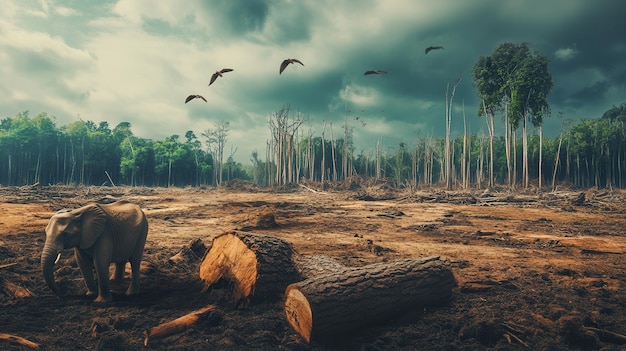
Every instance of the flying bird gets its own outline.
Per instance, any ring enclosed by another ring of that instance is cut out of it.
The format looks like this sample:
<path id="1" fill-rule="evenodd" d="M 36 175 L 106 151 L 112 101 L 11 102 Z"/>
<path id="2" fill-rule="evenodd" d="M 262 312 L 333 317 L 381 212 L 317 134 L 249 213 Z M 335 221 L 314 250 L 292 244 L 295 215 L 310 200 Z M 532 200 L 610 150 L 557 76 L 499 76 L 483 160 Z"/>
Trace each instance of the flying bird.
<path id="1" fill-rule="evenodd" d="M 292 63 L 298 63 L 304 66 L 304 65 L 300 60 L 296 59 L 286 59 L 280 64 L 279 74 L 283 74 L 282 73 L 287 66 Z"/>
<path id="2" fill-rule="evenodd" d="M 233 69 L 225 68 L 224 69 L 217 71 L 212 75 L 210 80 L 209 87 L 218 77 L 222 77 L 223 76 L 222 73 L 230 72 L 234 70 Z"/>
<path id="3" fill-rule="evenodd" d="M 379 74 L 387 74 L 388 72 L 384 70 L 369 70 L 365 72 L 364 75 Z"/>
<path id="4" fill-rule="evenodd" d="M 190 95 L 186 98 L 185 103 L 187 103 L 192 100 L 198 98 L 204 100 L 206 103 L 207 101 L 203 96 L 199 95 Z"/>
<path id="5" fill-rule="evenodd" d="M 430 51 L 435 50 L 442 50 L 445 48 L 442 46 L 430 46 L 425 49 L 425 54 L 428 54 Z"/>

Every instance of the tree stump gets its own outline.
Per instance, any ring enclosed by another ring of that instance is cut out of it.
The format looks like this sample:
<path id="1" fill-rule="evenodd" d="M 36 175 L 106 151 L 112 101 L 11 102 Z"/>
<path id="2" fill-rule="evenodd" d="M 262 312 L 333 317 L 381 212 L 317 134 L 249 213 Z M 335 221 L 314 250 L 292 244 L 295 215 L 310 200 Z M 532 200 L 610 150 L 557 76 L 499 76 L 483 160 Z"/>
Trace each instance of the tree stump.
<path id="1" fill-rule="evenodd" d="M 287 320 L 297 333 L 307 341 L 328 341 L 361 327 L 384 323 L 388 319 L 411 310 L 416 311 L 420 308 L 434 305 L 448 301 L 452 295 L 452 289 L 457 283 L 447 263 L 436 256 L 423 259 L 407 259 L 384 263 L 378 263 L 356 268 L 347 268 L 340 272 L 322 275 L 289 285 L 286 289 L 284 307 Z"/>
<path id="2" fill-rule="evenodd" d="M 199 272 L 200 278 L 205 282 L 205 290 L 223 278 L 233 286 L 233 298 L 236 303 L 248 301 L 252 298 L 269 300 L 280 298 L 288 285 L 301 279 L 295 266 L 293 259 L 295 253 L 291 244 L 278 238 L 248 232 L 232 231 L 216 236 L 201 262 Z"/>

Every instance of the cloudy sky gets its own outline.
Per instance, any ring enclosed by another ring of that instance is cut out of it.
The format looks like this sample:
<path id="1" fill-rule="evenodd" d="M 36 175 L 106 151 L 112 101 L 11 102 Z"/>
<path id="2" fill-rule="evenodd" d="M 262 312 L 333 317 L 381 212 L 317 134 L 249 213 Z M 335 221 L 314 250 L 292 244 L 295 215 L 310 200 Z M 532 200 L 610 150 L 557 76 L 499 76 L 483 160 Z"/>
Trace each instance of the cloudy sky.
<path id="1" fill-rule="evenodd" d="M 268 117 L 286 105 L 306 120 L 300 130 L 320 137 L 324 121 L 329 126 L 332 120 L 334 136 L 341 135 L 346 116 L 353 130 L 357 152 L 371 152 L 379 138 L 392 149 L 400 141 L 409 142 L 427 136 L 443 136 L 446 85 L 463 75 L 454 100 L 453 135 L 463 133 L 463 102 L 471 134 L 486 130 L 484 120 L 477 117 L 478 96 L 470 71 L 480 56 L 489 56 L 500 43 L 527 43 L 549 59 L 554 88 L 550 98 L 552 116 L 543 124 L 547 135 L 557 135 L 560 129 L 559 112 L 568 119 L 595 118 L 614 105 L 626 103 L 626 1 L 611 0 L 379 0 L 281 0 L 271 1 L 249 0 L 126 0 L 112 1 L 50 0 L 0 0 L 0 118 L 11 117 L 27 109 L 31 116 L 44 112 L 56 118 L 59 127 L 77 120 L 106 121 L 113 127 L 124 120 L 130 122 L 135 136 L 159 140 L 191 130 L 199 136 L 220 121 L 231 122 L 227 154 L 236 149 L 235 159 L 246 164 L 253 149 L 264 155 L 266 142 L 270 137 Z M 305 65 L 292 64 L 279 76 L 279 64 L 286 58 L 299 58 Z M 235 69 L 208 86 L 211 75 L 222 67 Z M 387 75 L 362 75 L 370 69 L 386 69 Z M 197 99 L 185 104 L 188 94 L 202 94 L 208 102 Z M 424 54 L 425 47 L 440 44 L 444 49 Z"/>

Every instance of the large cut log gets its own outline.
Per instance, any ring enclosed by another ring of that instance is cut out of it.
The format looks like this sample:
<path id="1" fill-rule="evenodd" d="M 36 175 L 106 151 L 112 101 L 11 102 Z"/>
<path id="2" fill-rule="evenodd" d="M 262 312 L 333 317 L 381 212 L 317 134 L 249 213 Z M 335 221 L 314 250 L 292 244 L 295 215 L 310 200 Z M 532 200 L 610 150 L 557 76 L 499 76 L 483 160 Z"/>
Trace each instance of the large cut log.
<path id="1" fill-rule="evenodd" d="M 408 311 L 416 311 L 420 308 L 436 305 L 448 301 L 451 297 L 456 281 L 447 261 L 436 256 L 423 259 L 407 259 L 346 269 L 340 272 L 322 275 L 289 285 L 286 289 L 284 307 L 286 318 L 295 331 L 308 342 L 315 341 L 323 342 L 342 337 L 358 328 L 383 323 Z"/>
<path id="2" fill-rule="evenodd" d="M 199 270 L 200 278 L 204 281 L 205 290 L 222 279 L 228 281 L 233 287 L 233 298 L 235 302 L 248 301 L 253 298 L 257 299 L 270 300 L 280 298 L 289 284 L 301 280 L 293 260 L 295 253 L 291 244 L 278 238 L 248 232 L 232 231 L 216 236 L 201 262 Z"/>

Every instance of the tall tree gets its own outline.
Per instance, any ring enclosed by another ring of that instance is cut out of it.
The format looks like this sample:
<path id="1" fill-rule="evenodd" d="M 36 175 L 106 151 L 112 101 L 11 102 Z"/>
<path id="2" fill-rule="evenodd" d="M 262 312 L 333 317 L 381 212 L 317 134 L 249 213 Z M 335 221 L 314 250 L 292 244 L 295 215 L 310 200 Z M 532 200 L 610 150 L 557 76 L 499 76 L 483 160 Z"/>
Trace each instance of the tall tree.
<path id="1" fill-rule="evenodd" d="M 526 188 L 529 182 L 528 171 L 528 160 L 527 129 L 529 121 L 539 127 L 543 121 L 543 117 L 549 113 L 547 98 L 553 87 L 552 79 L 547 67 L 548 59 L 537 52 L 531 50 L 528 43 L 515 44 L 511 43 L 503 43 L 498 46 L 490 56 L 479 58 L 471 73 L 475 79 L 483 104 L 478 114 L 488 116 L 492 119 L 496 111 L 501 111 L 510 105 L 510 110 L 507 114 L 508 122 L 515 131 L 521 122 L 523 129 L 523 180 Z M 493 149 L 491 156 L 493 161 Z"/>

